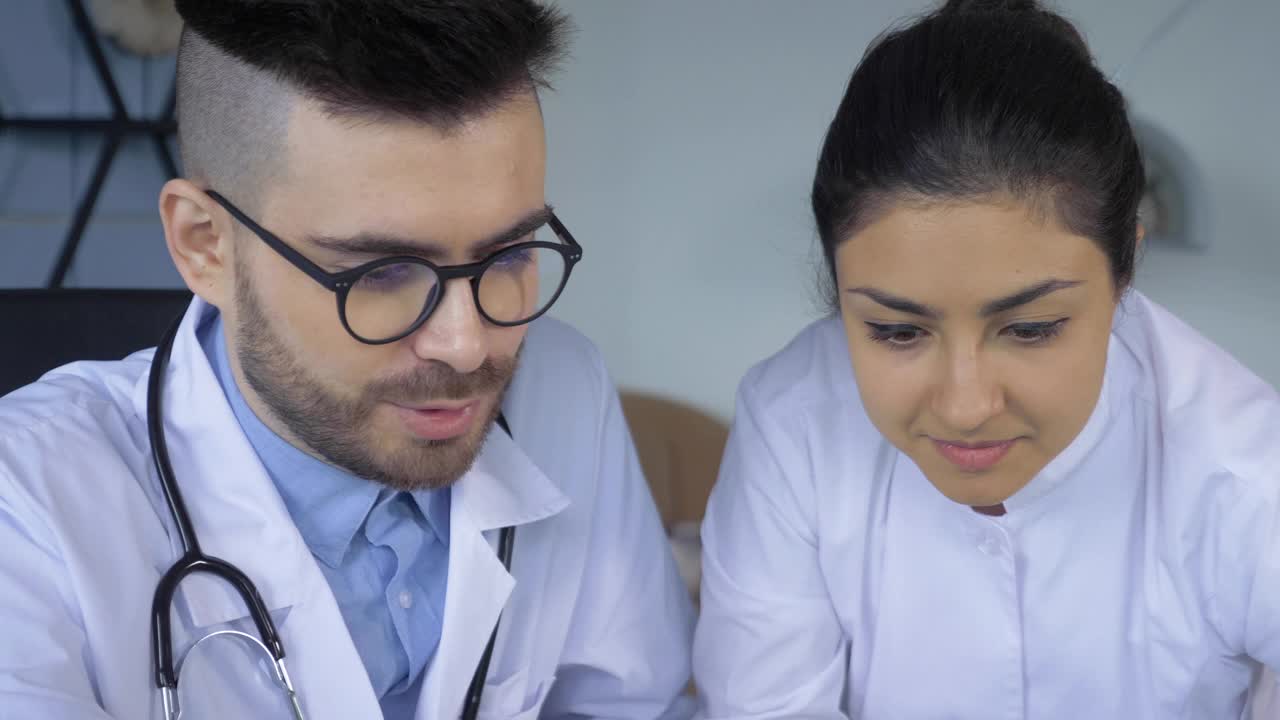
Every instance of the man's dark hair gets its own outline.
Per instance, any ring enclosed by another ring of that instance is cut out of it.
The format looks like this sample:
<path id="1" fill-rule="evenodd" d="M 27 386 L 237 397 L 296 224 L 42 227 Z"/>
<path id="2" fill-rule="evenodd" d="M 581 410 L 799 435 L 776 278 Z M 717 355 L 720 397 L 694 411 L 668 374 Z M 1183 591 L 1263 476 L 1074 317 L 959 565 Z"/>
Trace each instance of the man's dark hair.
<path id="1" fill-rule="evenodd" d="M 279 160 L 290 106 L 302 99 L 337 117 L 361 121 L 413 120 L 447 130 L 544 85 L 564 52 L 569 22 L 560 12 L 530 0 L 177 0 L 177 8 L 187 24 L 179 47 L 177 72 L 179 140 L 186 176 L 212 186 L 236 186 L 239 196 L 250 194 L 273 173 L 273 160 Z"/>

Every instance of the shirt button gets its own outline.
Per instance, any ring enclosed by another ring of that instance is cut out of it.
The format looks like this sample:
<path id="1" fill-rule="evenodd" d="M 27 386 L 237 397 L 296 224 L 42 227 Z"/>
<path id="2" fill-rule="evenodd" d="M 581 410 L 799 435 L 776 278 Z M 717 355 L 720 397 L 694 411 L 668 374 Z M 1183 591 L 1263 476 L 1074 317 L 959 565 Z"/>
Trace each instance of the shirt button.
<path id="1" fill-rule="evenodd" d="M 986 535 L 981 540 L 979 544 L 979 548 L 985 555 L 994 556 L 1000 554 L 1002 549 L 1002 545 L 998 539 L 992 535 Z"/>
<path id="2" fill-rule="evenodd" d="M 404 609 L 410 609 L 413 603 L 413 596 L 408 590 L 402 590 L 399 594 L 398 600 L 400 605 Z"/>

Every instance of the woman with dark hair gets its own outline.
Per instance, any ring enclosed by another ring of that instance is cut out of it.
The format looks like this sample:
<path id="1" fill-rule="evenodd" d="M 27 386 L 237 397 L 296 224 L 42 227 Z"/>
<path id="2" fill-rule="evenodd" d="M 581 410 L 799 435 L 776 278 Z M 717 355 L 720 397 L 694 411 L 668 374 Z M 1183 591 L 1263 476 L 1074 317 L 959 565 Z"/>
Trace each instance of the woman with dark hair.
<path id="1" fill-rule="evenodd" d="M 1238 718 L 1268 685 L 1263 670 L 1280 666 L 1280 405 L 1276 391 L 1131 286 L 1142 233 L 1137 211 L 1145 174 L 1122 96 L 1097 68 L 1080 34 L 1067 21 L 1030 0 L 957 1 L 877 40 L 857 67 L 828 132 L 817 166 L 811 199 L 832 285 L 833 317 L 817 322 L 748 374 L 739 391 L 734 429 L 704 527 L 702 610 L 695 648 L 695 671 L 704 716 L 715 718 Z"/>

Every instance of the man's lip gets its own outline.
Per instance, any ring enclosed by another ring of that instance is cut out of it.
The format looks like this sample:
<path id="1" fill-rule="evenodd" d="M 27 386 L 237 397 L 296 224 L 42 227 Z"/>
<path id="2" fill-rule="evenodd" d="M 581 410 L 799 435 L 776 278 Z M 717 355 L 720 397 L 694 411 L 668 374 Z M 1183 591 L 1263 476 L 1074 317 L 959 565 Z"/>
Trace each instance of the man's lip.
<path id="1" fill-rule="evenodd" d="M 422 403 L 392 402 L 396 406 L 406 410 L 419 411 L 453 411 L 463 409 L 475 403 L 476 399 L 463 399 L 461 400 L 437 401 Z"/>
<path id="2" fill-rule="evenodd" d="M 479 402 L 472 402 L 458 406 L 443 407 L 429 406 L 422 408 L 412 408 L 394 405 L 401 420 L 409 431 L 423 440 L 438 441 L 449 440 L 465 434 L 474 424 Z"/>

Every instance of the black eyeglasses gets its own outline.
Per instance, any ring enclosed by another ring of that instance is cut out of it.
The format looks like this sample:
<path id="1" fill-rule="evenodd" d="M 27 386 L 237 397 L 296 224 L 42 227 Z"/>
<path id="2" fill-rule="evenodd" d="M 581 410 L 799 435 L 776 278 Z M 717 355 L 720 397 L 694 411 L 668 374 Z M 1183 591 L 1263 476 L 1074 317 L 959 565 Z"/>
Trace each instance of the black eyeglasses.
<path id="1" fill-rule="evenodd" d="M 576 263 L 582 259 L 582 248 L 552 212 L 547 223 L 561 242 L 528 241 L 509 245 L 478 262 L 440 267 L 419 257 L 400 256 L 378 259 L 349 270 L 330 274 L 247 216 L 220 194 L 209 189 L 206 193 L 282 257 L 336 295 L 339 318 L 350 336 L 363 343 L 374 345 L 392 343 L 420 329 L 440 303 L 450 279 L 469 278 L 477 309 L 485 320 L 499 326 L 510 327 L 528 323 L 545 313 L 560 296 Z"/>

